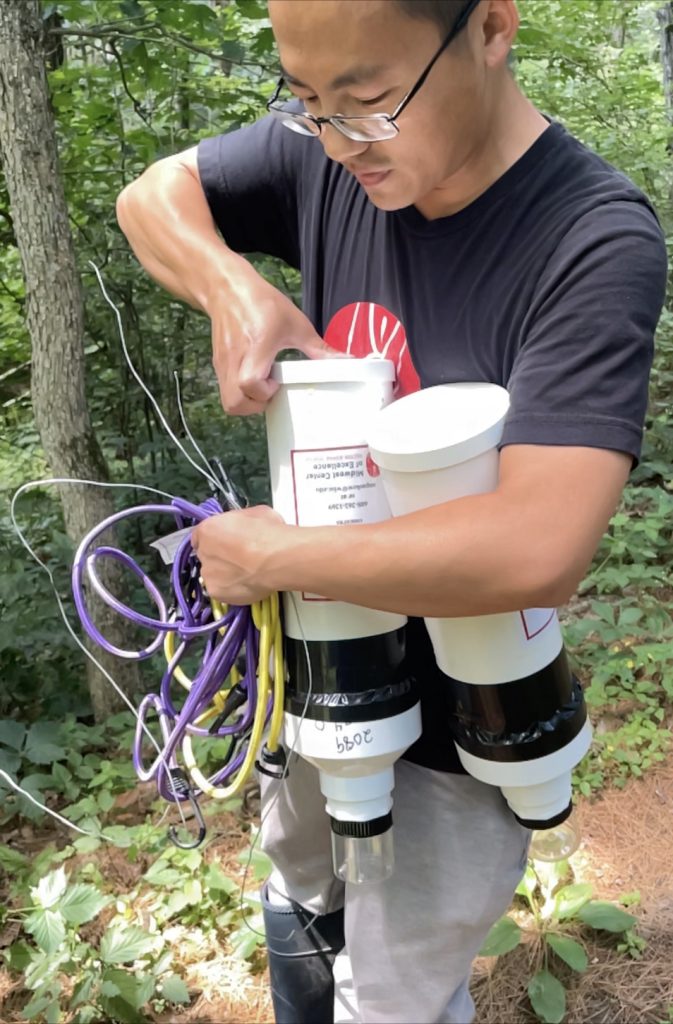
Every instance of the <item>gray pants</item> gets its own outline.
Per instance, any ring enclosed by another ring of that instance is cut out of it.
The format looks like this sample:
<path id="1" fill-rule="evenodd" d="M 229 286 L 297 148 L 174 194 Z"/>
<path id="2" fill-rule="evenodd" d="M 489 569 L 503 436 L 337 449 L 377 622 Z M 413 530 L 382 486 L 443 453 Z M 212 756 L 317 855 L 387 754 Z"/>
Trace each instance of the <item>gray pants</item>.
<path id="1" fill-rule="evenodd" d="M 297 756 L 291 758 L 289 775 L 282 783 L 262 779 L 263 814 L 262 846 L 275 865 L 270 888 L 280 897 L 288 897 L 314 913 L 325 914 L 345 906 L 346 948 L 335 961 L 335 1024 L 409 1024 L 470 1024 L 475 1009 L 468 988 L 471 964 L 492 924 L 506 911 L 526 865 L 529 831 L 518 825 L 498 790 L 467 777 L 437 772 L 401 760 L 395 765 L 394 818 L 395 874 L 385 882 L 357 886 L 340 882 L 332 873 L 329 823 L 316 769 Z"/>

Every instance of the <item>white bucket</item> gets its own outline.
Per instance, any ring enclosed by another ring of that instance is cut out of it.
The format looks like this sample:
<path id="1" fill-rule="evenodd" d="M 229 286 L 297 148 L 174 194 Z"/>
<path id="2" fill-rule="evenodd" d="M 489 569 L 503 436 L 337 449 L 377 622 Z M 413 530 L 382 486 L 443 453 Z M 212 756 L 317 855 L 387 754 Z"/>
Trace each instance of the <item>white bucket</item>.
<path id="1" fill-rule="evenodd" d="M 271 377 L 282 385 L 267 408 L 266 420 L 273 506 L 288 524 L 312 527 L 377 522 L 391 517 L 379 472 L 369 455 L 367 437 L 372 419 L 391 401 L 395 375 L 395 365 L 388 360 L 335 358 L 331 359 L 286 361 L 274 364 Z M 313 640 L 353 639 L 390 632 L 406 625 L 404 616 L 331 601 L 316 593 L 284 594 L 285 632 L 291 638 Z"/>
<path id="2" fill-rule="evenodd" d="M 496 385 L 476 383 L 438 385 L 402 398 L 381 411 L 368 434 L 372 456 L 380 468 L 392 514 L 402 515 L 461 497 L 494 491 L 498 482 L 498 450 L 509 405 L 508 391 Z M 475 684 L 498 684 L 526 676 L 553 661 L 562 648 L 562 635 L 554 609 L 533 609 L 490 615 L 425 620 L 439 667 L 444 673 L 463 682 Z"/>

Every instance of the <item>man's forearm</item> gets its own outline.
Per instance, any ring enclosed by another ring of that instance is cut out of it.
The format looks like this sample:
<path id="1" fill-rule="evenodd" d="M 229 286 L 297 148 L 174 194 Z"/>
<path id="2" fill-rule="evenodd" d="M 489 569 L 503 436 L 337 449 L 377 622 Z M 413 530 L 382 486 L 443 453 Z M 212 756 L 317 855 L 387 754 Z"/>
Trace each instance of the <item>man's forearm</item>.
<path id="1" fill-rule="evenodd" d="M 172 157 L 151 166 L 139 179 L 124 189 L 117 200 L 117 214 L 120 225 L 141 264 L 156 281 L 173 294 L 207 313 L 211 294 L 218 289 L 241 290 L 252 276 L 258 276 L 248 261 L 228 248 L 217 232 L 200 183 L 192 172 Z"/>
<path id="2" fill-rule="evenodd" d="M 535 525 L 501 500 L 496 493 L 459 500 L 379 524 L 350 526 L 297 528 L 284 551 L 269 563 L 268 583 L 280 589 L 319 593 L 329 598 L 409 615 L 447 617 L 488 614 L 538 606 L 555 606 L 565 601 L 577 582 L 569 580 L 550 552 L 549 559 L 539 553 L 549 551 L 549 524 Z"/>
<path id="3" fill-rule="evenodd" d="M 377 524 L 310 527 L 286 525 L 277 513 L 263 506 L 216 516 L 201 523 L 192 534 L 209 594 L 230 604 L 250 604 L 275 590 L 317 593 L 333 599 L 416 616 L 451 617 L 492 614 L 532 607 L 553 607 L 566 602 L 577 588 L 616 507 L 631 465 L 630 455 L 602 449 L 512 445 L 501 451 L 499 488 L 491 493 L 462 498 Z"/>

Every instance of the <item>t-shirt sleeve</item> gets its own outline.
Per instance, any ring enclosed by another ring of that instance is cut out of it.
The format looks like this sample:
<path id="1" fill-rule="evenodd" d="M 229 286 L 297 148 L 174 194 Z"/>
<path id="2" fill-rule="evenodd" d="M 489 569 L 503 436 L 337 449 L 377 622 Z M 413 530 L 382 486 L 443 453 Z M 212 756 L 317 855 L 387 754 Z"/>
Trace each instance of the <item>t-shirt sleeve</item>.
<path id="1" fill-rule="evenodd" d="M 257 252 L 279 257 L 292 266 L 299 267 L 299 194 L 306 143 L 312 141 L 289 131 L 273 117 L 267 116 L 253 124 L 223 135 L 202 140 L 198 146 L 197 157 L 200 180 L 214 220 L 227 245 L 237 253 Z"/>
<path id="2" fill-rule="evenodd" d="M 663 235 L 654 214 L 644 202 L 614 201 L 600 206 L 578 220 L 557 247 L 540 278 L 524 327 L 524 338 L 508 383 L 511 404 L 501 444 L 532 444 L 598 447 L 626 452 L 638 462 L 648 398 L 648 383 L 653 355 L 653 338 L 665 296 L 667 261 Z"/>

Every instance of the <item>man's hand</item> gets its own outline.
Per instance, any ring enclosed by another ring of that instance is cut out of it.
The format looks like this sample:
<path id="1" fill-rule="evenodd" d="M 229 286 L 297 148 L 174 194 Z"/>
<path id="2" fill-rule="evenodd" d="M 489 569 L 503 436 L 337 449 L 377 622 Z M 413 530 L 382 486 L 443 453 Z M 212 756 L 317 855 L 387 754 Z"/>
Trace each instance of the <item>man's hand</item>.
<path id="1" fill-rule="evenodd" d="M 238 276 L 234 284 L 230 279 L 228 289 L 213 290 L 206 301 L 206 310 L 212 321 L 213 362 L 219 383 L 222 405 L 227 413 L 241 415 L 261 413 L 280 385 L 269 378 L 272 364 L 279 352 L 286 349 L 297 349 L 310 358 L 336 357 L 340 355 L 321 339 L 306 316 L 282 293 L 270 285 L 249 266 L 247 271 Z"/>
<path id="2" fill-rule="evenodd" d="M 192 531 L 192 544 L 201 563 L 203 579 L 210 597 L 231 605 L 248 605 L 265 598 L 276 589 L 268 580 L 268 560 L 272 553 L 282 546 L 291 528 L 287 526 L 279 515 L 266 505 L 227 513 L 207 518 Z"/>
<path id="3" fill-rule="evenodd" d="M 213 359 L 225 412 L 242 415 L 261 412 L 278 387 L 269 377 L 271 364 L 283 349 L 298 349 L 310 358 L 340 355 L 325 344 L 303 313 L 284 295 L 263 279 L 244 257 L 230 250 L 218 234 L 199 178 L 196 146 L 153 164 L 139 179 L 124 189 L 116 205 L 120 224 L 140 262 L 163 287 L 208 314 L 212 321 Z"/>

